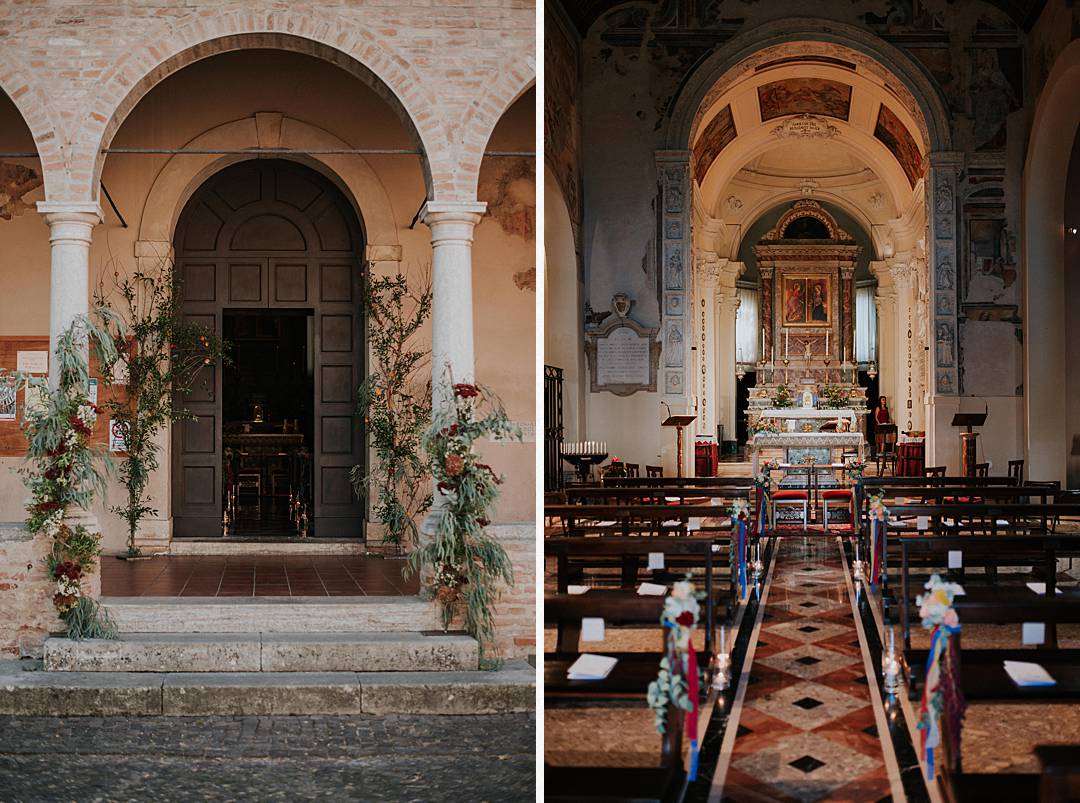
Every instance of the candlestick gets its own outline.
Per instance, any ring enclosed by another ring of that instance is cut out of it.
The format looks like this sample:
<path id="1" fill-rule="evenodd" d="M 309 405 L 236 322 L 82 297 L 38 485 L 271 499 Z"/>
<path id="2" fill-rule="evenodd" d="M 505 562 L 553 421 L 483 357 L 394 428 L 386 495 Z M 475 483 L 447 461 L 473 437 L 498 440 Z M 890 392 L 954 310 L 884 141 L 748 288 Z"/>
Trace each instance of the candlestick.
<path id="1" fill-rule="evenodd" d="M 785 357 L 788 357 L 790 353 L 789 342 L 789 338 L 790 332 L 785 330 Z"/>
<path id="2" fill-rule="evenodd" d="M 826 333 L 825 344 L 825 348 L 826 356 L 827 356 L 829 352 L 829 342 L 830 334 L 827 330 Z"/>

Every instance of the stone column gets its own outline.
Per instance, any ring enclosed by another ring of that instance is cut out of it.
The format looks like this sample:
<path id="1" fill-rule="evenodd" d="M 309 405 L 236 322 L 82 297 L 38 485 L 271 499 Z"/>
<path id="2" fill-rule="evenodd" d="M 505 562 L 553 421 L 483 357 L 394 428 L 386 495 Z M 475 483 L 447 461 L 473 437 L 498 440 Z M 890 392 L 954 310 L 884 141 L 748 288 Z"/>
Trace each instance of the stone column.
<path id="1" fill-rule="evenodd" d="M 766 362 L 772 362 L 776 356 L 773 349 L 774 333 L 773 301 L 774 295 L 774 269 L 771 265 L 767 267 L 762 265 L 759 269 L 761 278 L 760 287 L 760 323 L 763 328 L 764 334 L 765 353 L 760 358 Z"/>
<path id="2" fill-rule="evenodd" d="M 897 303 L 897 292 L 895 286 L 884 286 L 879 282 L 875 297 L 878 325 L 878 357 L 879 389 L 882 394 L 890 397 L 889 402 L 895 403 L 900 373 L 899 355 L 900 351 L 898 318 L 896 309 Z"/>
<path id="3" fill-rule="evenodd" d="M 89 252 L 93 227 L 103 220 L 100 208 L 95 202 L 71 203 L 42 201 L 38 203 L 38 209 L 50 229 L 51 259 L 50 304 L 50 354 L 49 377 L 51 386 L 56 387 L 59 379 L 57 362 L 55 356 L 58 338 L 78 316 L 87 314 L 89 309 Z"/>
<path id="4" fill-rule="evenodd" d="M 472 383 L 475 378 L 473 335 L 472 276 L 471 249 L 475 227 L 486 210 L 486 202 L 445 202 L 429 201 L 423 207 L 420 217 L 431 230 L 432 244 L 432 382 L 433 408 L 438 411 L 450 402 L 449 383 Z"/>
<path id="5" fill-rule="evenodd" d="M 735 374 L 737 358 L 736 347 L 736 321 L 737 311 L 740 303 L 737 289 L 731 285 L 717 288 L 716 297 L 716 310 L 717 352 L 715 361 L 719 382 L 717 404 L 718 422 L 724 426 L 724 439 L 729 440 L 736 440 L 736 408 L 737 382 Z"/>
<path id="6" fill-rule="evenodd" d="M 72 203 L 43 201 L 38 203 L 38 209 L 50 229 L 51 260 L 49 329 L 50 339 L 49 384 L 55 389 L 59 382 L 59 366 L 55 355 L 59 338 L 78 316 L 87 314 L 89 310 L 89 252 L 93 228 L 103 220 L 100 207 L 93 202 Z M 89 532 L 98 532 L 100 528 L 95 514 L 76 507 L 68 512 L 66 519 L 71 526 L 84 526 Z M 95 571 L 85 578 L 85 588 L 93 598 L 100 596 L 100 574 Z M 84 343 L 84 353 L 88 353 L 88 346 Z"/>
<path id="7" fill-rule="evenodd" d="M 842 333 L 842 344 L 837 357 L 839 362 L 846 358 L 854 361 L 855 345 L 854 333 L 855 299 L 854 265 L 841 267 Z"/>
<path id="8" fill-rule="evenodd" d="M 714 309 L 714 298 L 719 280 L 721 261 L 715 253 L 707 252 L 698 256 L 695 267 L 695 300 L 692 327 L 697 357 L 695 364 L 696 371 L 694 392 L 698 398 L 696 434 L 715 436 L 718 417 L 720 411 L 716 389 L 717 359 L 718 350 L 723 347 L 723 334 L 717 330 Z"/>
<path id="9" fill-rule="evenodd" d="M 896 291 L 896 298 L 894 302 L 895 325 L 894 334 L 896 345 L 895 355 L 898 368 L 893 392 L 895 396 L 890 399 L 893 420 L 902 429 L 911 429 L 913 424 L 914 390 L 913 378 L 914 356 L 913 317 L 914 303 L 914 277 L 911 266 L 905 263 L 894 262 L 888 265 Z"/>

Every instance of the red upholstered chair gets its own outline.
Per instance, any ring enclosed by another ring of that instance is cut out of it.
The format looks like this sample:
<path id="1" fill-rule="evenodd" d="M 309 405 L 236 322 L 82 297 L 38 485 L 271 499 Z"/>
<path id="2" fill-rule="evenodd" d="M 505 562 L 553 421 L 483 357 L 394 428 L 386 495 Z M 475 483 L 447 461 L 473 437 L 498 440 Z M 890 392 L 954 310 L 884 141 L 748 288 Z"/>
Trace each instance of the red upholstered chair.
<path id="1" fill-rule="evenodd" d="M 844 489 L 830 489 L 821 491 L 821 497 L 823 501 L 823 526 L 826 533 L 829 528 L 829 518 L 828 514 L 830 500 L 836 505 L 838 504 L 848 507 L 851 516 L 850 520 L 853 530 L 855 517 L 854 504 L 854 495 L 852 489 L 848 488 Z"/>
<path id="2" fill-rule="evenodd" d="M 801 505 L 803 513 L 803 524 L 804 528 L 808 528 L 808 516 L 809 510 L 807 490 L 779 490 L 771 494 L 772 506 L 772 529 L 776 528 L 777 507 L 782 504 L 793 505 Z"/>

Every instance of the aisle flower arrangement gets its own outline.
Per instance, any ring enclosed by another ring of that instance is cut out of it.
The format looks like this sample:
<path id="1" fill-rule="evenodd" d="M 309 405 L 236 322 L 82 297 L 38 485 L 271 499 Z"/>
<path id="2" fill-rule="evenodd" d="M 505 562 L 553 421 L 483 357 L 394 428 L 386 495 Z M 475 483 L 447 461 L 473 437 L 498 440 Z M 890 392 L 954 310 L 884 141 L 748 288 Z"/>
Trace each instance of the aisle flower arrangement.
<path id="1" fill-rule="evenodd" d="M 111 370 L 117 356 L 114 341 L 107 331 L 84 316 L 77 319 L 58 339 L 55 356 L 59 383 L 51 389 L 45 377 L 0 370 L 0 378 L 12 378 L 24 387 L 24 411 L 21 426 L 26 437 L 28 466 L 20 471 L 32 497 L 26 507 L 26 527 L 31 533 L 44 535 L 52 540 L 45 567 L 53 586 L 52 601 L 71 638 L 109 638 L 116 634 L 106 612 L 85 591 L 83 583 L 101 553 L 100 536 L 81 525 L 70 526 L 66 518 L 73 508 L 89 509 L 96 496 L 104 492 L 105 476 L 112 464 L 102 448 L 90 442 L 100 409 L 88 400 L 89 370 L 84 344 L 91 339 L 103 371 Z M 114 323 L 108 310 L 97 314 Z"/>
<path id="2" fill-rule="evenodd" d="M 747 533 L 750 520 L 750 512 L 747 500 L 739 498 L 734 501 L 730 513 L 735 536 L 731 540 L 731 569 L 733 576 L 737 576 L 741 594 L 744 599 L 748 596 L 747 567 Z"/>
<path id="3" fill-rule="evenodd" d="M 688 579 L 675 583 L 665 601 L 660 620 L 665 632 L 665 654 L 660 663 L 657 678 L 649 684 L 647 695 L 648 704 L 653 711 L 656 730 L 663 735 L 668 728 L 667 715 L 669 705 L 686 712 L 686 730 L 691 746 L 690 781 L 695 779 L 698 755 L 697 730 L 699 683 L 696 652 L 693 647 L 692 638 L 700 617 L 699 601 L 703 594 L 695 591 L 693 583 Z"/>
<path id="4" fill-rule="evenodd" d="M 888 519 L 888 508 L 884 505 L 883 494 L 879 493 L 870 495 L 869 506 L 869 511 L 871 559 L 871 590 L 876 592 L 876 586 L 880 578 L 881 570 L 881 560 L 884 549 L 885 530 Z"/>
<path id="5" fill-rule="evenodd" d="M 436 412 L 422 444 L 430 459 L 438 497 L 434 513 L 434 535 L 412 553 L 405 571 L 420 573 L 430 595 L 439 602 L 444 630 L 448 629 L 457 614 L 463 614 L 465 630 L 480 643 L 481 655 L 496 655 L 494 613 L 500 583 L 513 584 L 512 564 L 503 547 L 486 533 L 503 478 L 476 455 L 475 442 L 481 438 L 521 440 L 521 432 L 510 420 L 497 396 L 482 386 L 460 383 L 452 386 L 452 403 L 444 410 Z"/>
<path id="6" fill-rule="evenodd" d="M 945 582 L 935 573 L 925 585 L 927 592 L 917 598 L 923 627 L 931 631 L 931 645 L 927 659 L 924 686 L 918 725 L 922 755 L 926 763 L 928 779 L 934 778 L 935 750 L 940 747 L 945 751 L 947 767 L 954 768 L 959 754 L 960 726 L 967 705 L 960 686 L 958 649 L 954 637 L 960 633 L 959 617 L 953 605 L 955 597 L 964 593 L 960 584 Z"/>

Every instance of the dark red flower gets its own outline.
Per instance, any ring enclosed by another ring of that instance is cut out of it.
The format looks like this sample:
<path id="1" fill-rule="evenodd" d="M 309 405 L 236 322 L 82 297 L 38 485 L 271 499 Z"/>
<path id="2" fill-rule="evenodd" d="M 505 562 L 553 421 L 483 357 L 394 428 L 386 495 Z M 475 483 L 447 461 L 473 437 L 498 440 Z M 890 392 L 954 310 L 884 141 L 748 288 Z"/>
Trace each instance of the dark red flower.
<path id="1" fill-rule="evenodd" d="M 450 483 L 444 481 L 440 481 L 437 485 L 437 489 L 441 492 L 445 494 L 453 492 L 456 490 L 456 486 Z"/>
<path id="2" fill-rule="evenodd" d="M 480 392 L 478 387 L 476 385 L 463 383 L 453 385 L 455 395 L 462 398 L 471 398 L 479 396 Z"/>
<path id="3" fill-rule="evenodd" d="M 694 615 L 689 611 L 682 611 L 676 619 L 677 624 L 684 627 L 690 627 L 694 622 Z"/>
<path id="4" fill-rule="evenodd" d="M 486 518 L 482 517 L 476 522 L 482 527 L 487 527 L 491 522 Z"/>
<path id="5" fill-rule="evenodd" d="M 80 579 L 82 575 L 82 569 L 79 565 L 72 561 L 63 561 L 55 566 L 53 572 L 53 576 L 58 579 L 62 577 L 65 577 L 73 581 Z"/>

